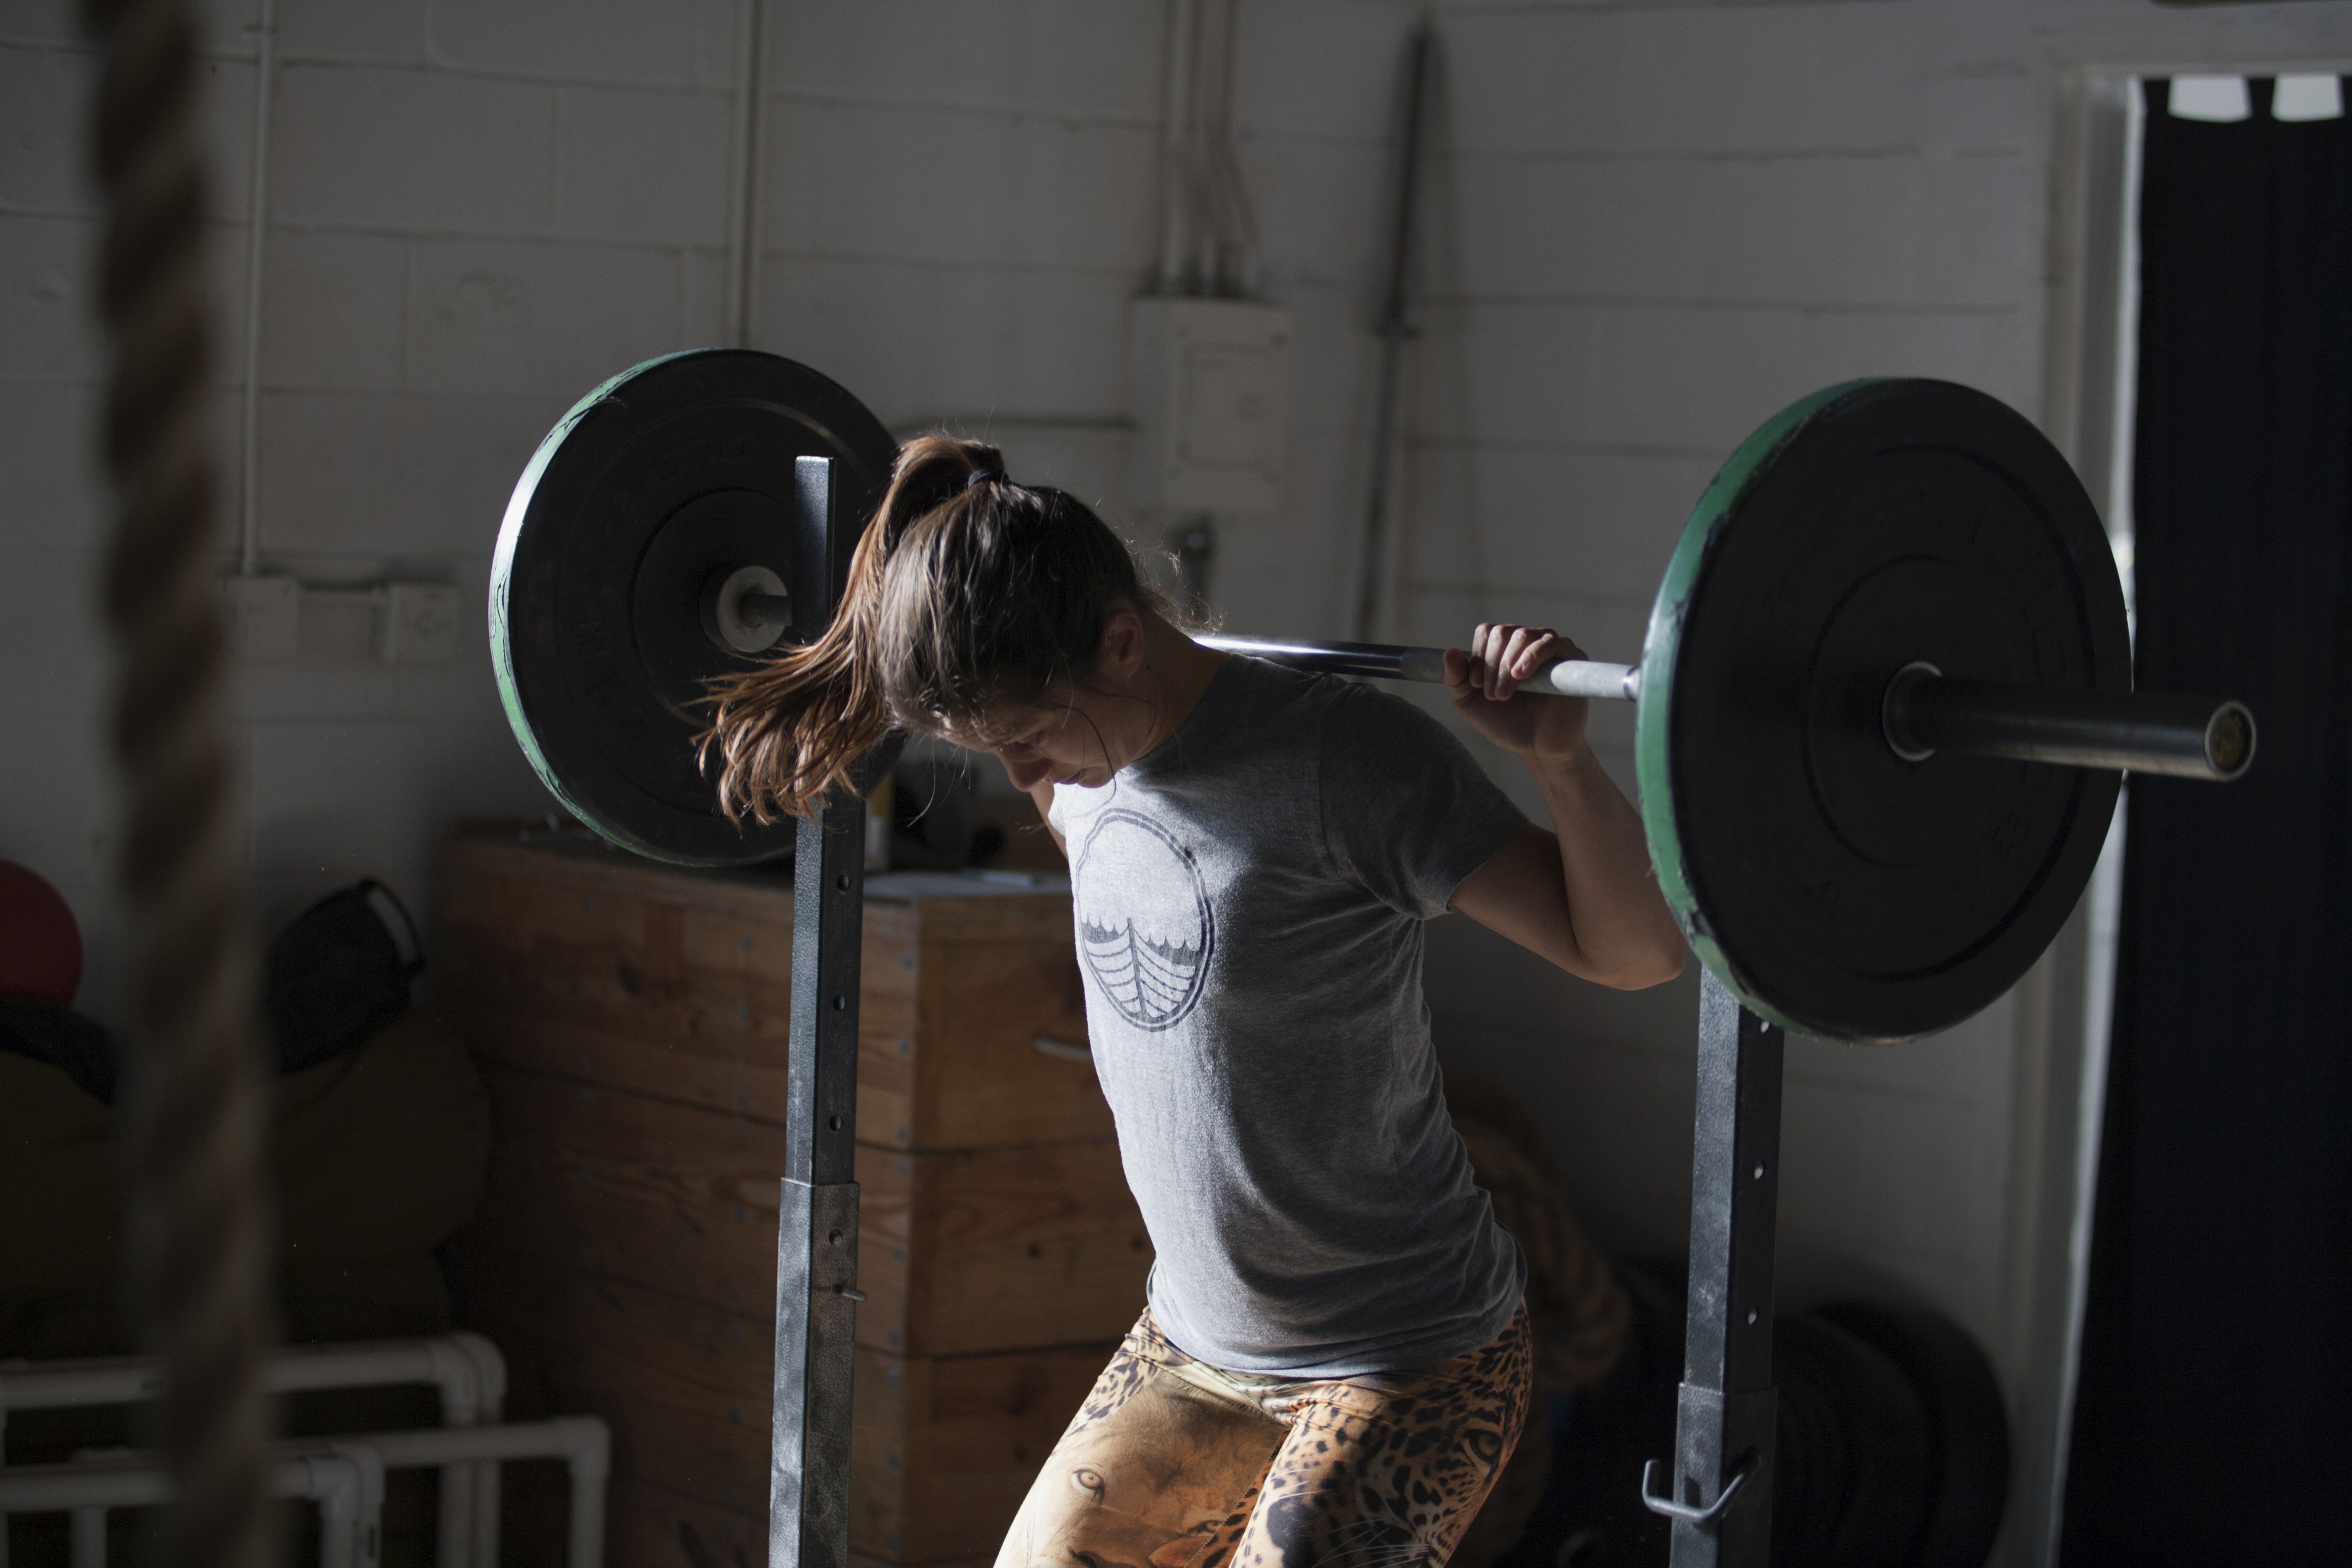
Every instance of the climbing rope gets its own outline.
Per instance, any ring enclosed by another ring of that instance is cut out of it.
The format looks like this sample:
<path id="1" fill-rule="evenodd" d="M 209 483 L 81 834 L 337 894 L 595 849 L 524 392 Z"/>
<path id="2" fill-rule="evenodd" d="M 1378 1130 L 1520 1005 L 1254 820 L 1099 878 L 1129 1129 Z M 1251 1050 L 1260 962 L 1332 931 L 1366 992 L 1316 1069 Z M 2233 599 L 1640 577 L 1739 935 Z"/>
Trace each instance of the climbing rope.
<path id="1" fill-rule="evenodd" d="M 232 847 L 230 776 L 220 715 L 225 655 L 215 605 L 213 477 L 206 453 L 201 384 L 205 358 L 194 28 L 183 0 L 89 0 L 86 14 L 104 52 L 94 124 L 97 171 L 110 205 L 100 257 L 100 303 L 114 345 L 101 445 L 120 496 L 103 594 L 119 653 L 111 725 L 127 804 L 119 869 L 137 942 L 133 1013 L 121 1123 L 132 1303 L 148 1345 L 166 1362 L 162 1437 L 177 1484 L 163 1561 L 178 1568 L 257 1568 L 275 1558 L 267 1450 L 273 1413 L 262 1385 L 272 1233 L 265 1198 L 267 1110 L 253 1025 L 252 962 Z"/>

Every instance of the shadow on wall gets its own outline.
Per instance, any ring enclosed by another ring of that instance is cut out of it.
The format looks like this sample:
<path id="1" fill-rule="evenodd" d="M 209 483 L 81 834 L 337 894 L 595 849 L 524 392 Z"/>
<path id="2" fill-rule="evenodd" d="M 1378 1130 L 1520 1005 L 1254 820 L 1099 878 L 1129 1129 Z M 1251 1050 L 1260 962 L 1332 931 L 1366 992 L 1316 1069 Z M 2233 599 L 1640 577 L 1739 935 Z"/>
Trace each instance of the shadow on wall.
<path id="1" fill-rule="evenodd" d="M 1776 1297 L 1785 1311 L 1849 1296 L 1935 1305 L 1993 1344 L 2002 1312 L 2000 1242 L 2009 1173 L 2011 1007 L 2004 1001 L 1944 1036 L 1899 1047 L 1850 1047 L 1798 1037 L 1790 1042 L 1783 1113 L 1783 1164 Z M 1459 918 L 1429 926 L 1426 988 L 1442 1058 L 1449 1072 L 1470 1072 L 1511 1084 L 1541 1129 L 1565 1184 L 1597 1241 L 1617 1257 L 1680 1254 L 1688 1240 L 1698 964 L 1667 985 L 1630 994 L 1583 984 Z"/>
<path id="2" fill-rule="evenodd" d="M 1459 1070 L 1448 1078 L 1448 1103 L 1477 1181 L 1529 1264 L 1528 1308 L 1536 1333 L 1536 1408 L 1496 1485 L 1454 1555 L 1462 1568 L 1637 1568 L 1666 1561 L 1668 1526 L 1639 1501 L 1645 1463 L 1672 1455 L 1685 1309 L 1679 1260 L 1612 1262 L 1586 1240 L 1520 1096 Z M 2009 1461 L 2005 1411 L 1990 1361 L 1962 1328 L 1903 1289 L 1859 1286 L 1810 1312 L 1783 1314 L 1774 1331 L 1779 1426 L 1773 1479 L 1773 1560 L 1784 1563 L 1838 1563 L 1849 1568 L 1980 1568 L 2004 1512 Z"/>
<path id="3" fill-rule="evenodd" d="M 1641 1256 L 1679 1250 L 1687 1241 L 1698 971 L 1694 962 L 1675 983 L 1630 994 L 1583 984 L 1462 919 L 1444 919 L 1427 926 L 1426 992 L 1443 1061 L 1450 1076 L 1465 1072 L 1510 1086 L 1541 1131 L 1564 1184 L 1599 1244 L 1614 1254 Z"/>

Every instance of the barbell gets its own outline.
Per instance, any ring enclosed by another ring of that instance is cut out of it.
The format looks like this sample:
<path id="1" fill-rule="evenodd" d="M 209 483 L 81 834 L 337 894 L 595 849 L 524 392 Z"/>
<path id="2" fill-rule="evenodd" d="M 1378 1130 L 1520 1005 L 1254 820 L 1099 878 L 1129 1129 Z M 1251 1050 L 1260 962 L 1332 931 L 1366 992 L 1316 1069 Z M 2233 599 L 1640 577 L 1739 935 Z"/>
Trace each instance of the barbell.
<path id="1" fill-rule="evenodd" d="M 2134 692 L 2125 604 L 2106 535 L 2075 474 L 2030 422 L 1990 395 L 1945 382 L 1894 378 L 1843 383 L 1785 408 L 1738 447 L 1698 500 L 1668 562 L 1637 666 L 1560 660 L 1529 684 L 1565 695 L 1633 701 L 1643 816 L 1659 882 L 1702 961 L 1757 1015 L 1782 1026 L 1847 1041 L 1903 1040 L 1959 1023 L 2007 991 L 2043 951 L 2077 902 L 2105 835 L 2124 770 L 2227 781 L 2244 773 L 2255 749 L 2252 717 L 2236 701 Z M 489 595 L 491 644 L 503 705 L 523 750 L 547 787 L 588 826 L 622 847 L 681 865 L 742 866 L 792 852 L 793 826 L 730 822 L 695 757 L 711 681 L 823 628 L 856 536 L 885 489 L 896 443 L 841 386 L 793 361 L 749 350 L 667 355 L 618 374 L 583 397 L 541 442 L 512 494 L 499 537 Z M 1442 679 L 1442 649 L 1207 637 L 1208 645 L 1314 670 L 1411 680 Z"/>
<path id="2" fill-rule="evenodd" d="M 1948 678 L 1928 660 L 1905 665 L 1889 681 L 1882 700 L 1882 729 L 1889 748 L 1906 761 L 1923 762 L 1939 751 L 2228 782 L 2251 766 L 2254 731 L 2244 704 L 2231 700 Z M 1317 672 L 1443 685 L 1445 648 L 1208 635 L 1194 638 L 1204 646 Z M 1639 702 L 1642 667 L 1565 658 L 1541 663 L 1518 687 L 1533 694 Z"/>

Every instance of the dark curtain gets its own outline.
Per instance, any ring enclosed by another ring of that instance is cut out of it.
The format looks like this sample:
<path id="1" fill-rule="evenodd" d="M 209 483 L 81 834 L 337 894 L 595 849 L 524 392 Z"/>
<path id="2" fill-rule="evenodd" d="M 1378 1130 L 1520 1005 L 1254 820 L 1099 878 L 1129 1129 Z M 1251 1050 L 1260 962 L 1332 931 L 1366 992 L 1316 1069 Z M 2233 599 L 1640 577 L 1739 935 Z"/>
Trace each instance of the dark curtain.
<path id="1" fill-rule="evenodd" d="M 2242 697 L 2259 723 L 2256 763 L 2235 785 L 2131 779 L 2116 1001 L 2062 1557 L 2067 1566 L 2352 1563 L 2352 121 L 2274 122 L 2269 80 L 2254 80 L 2251 120 L 2221 124 L 2172 119 L 2165 82 L 2148 83 L 2141 209 L 2142 286 L 2135 471 L 2138 682 L 2144 689 Z"/>

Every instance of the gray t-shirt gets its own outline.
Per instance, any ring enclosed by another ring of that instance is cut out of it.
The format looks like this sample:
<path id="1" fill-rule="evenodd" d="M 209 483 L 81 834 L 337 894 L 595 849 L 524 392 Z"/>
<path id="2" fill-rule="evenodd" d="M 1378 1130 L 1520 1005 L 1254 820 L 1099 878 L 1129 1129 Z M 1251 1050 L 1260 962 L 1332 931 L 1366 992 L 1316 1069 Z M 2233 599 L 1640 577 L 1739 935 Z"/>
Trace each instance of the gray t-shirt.
<path id="1" fill-rule="evenodd" d="M 1175 736 L 1099 788 L 1057 787 L 1051 814 L 1068 847 L 1093 1058 L 1116 1121 L 1124 1168 L 1158 1252 L 1149 1299 L 1160 1328 L 1188 1354 L 1227 1369 L 1320 1378 L 1423 1365 L 1485 1345 L 1506 1328 L 1525 1287 L 1525 1264 L 1476 1186 L 1444 1105 L 1422 984 L 1423 922 L 1443 913 L 1454 889 L 1524 826 L 1525 818 L 1444 728 L 1411 704 L 1370 689 L 1230 657 Z"/>

